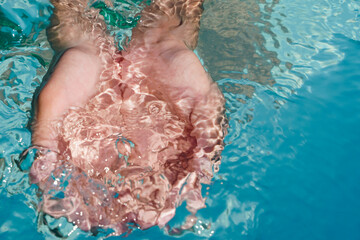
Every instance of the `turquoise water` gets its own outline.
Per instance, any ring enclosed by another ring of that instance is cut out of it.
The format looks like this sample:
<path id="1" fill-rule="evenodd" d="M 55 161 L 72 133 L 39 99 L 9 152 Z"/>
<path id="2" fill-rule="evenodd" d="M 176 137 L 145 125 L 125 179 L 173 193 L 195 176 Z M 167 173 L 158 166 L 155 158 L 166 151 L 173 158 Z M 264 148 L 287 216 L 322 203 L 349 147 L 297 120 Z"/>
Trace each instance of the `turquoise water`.
<path id="1" fill-rule="evenodd" d="M 227 100 L 227 113 L 230 125 L 220 171 L 210 186 L 204 186 L 204 194 L 208 194 L 207 207 L 198 212 L 199 220 L 192 231 L 178 237 L 184 239 L 272 239 L 276 240 L 299 239 L 360 239 L 360 130 L 359 126 L 360 120 L 360 1 L 319 0 L 315 2 L 308 0 L 261 1 L 215 0 L 206 0 L 197 52 L 211 75 L 219 84 Z M 0 0 L 0 202 L 0 239 L 57 239 L 35 210 L 37 202 L 36 187 L 29 185 L 27 173 L 20 171 L 15 163 L 21 152 L 29 146 L 31 134 L 27 128 L 30 115 L 32 97 L 51 61 L 52 53 L 46 40 L 44 32 L 51 9 L 48 1 Z M 98 239 L 73 228 L 61 220 L 48 222 L 49 227 L 54 229 L 61 223 L 61 233 L 70 235 L 69 239 Z M 162 229 L 155 227 L 145 231 L 134 231 L 127 239 L 171 239 Z M 116 1 L 116 12 L 129 19 L 129 25 L 140 8 L 134 2 Z M 120 41 L 130 32 L 127 26 L 119 30 L 109 22 L 109 26 Z M 171 225 L 179 224 L 185 215 L 182 205 Z"/>

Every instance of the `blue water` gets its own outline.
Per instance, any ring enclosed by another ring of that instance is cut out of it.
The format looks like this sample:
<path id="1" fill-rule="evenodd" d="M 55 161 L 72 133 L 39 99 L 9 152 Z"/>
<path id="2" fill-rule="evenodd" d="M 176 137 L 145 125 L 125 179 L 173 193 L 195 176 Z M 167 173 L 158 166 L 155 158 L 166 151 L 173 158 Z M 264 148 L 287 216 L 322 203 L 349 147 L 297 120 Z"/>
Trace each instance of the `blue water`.
<path id="1" fill-rule="evenodd" d="M 220 171 L 210 186 L 204 186 L 204 194 L 208 194 L 207 207 L 198 212 L 198 221 L 193 232 L 186 232 L 180 239 L 272 239 L 276 240 L 301 239 L 360 239 L 360 31 L 360 1 L 319 0 L 315 2 L 308 0 L 259 1 L 215 0 L 206 0 L 197 52 L 211 75 L 219 84 L 227 100 L 227 113 L 230 125 Z M 51 10 L 47 1 L 0 0 L 0 47 L 0 239 L 57 239 L 38 218 L 36 186 L 29 186 L 27 173 L 19 171 L 15 163 L 21 152 L 29 146 L 31 134 L 26 127 L 30 116 L 32 94 L 46 72 L 52 56 L 44 32 Z M 155 227 L 145 231 L 134 231 L 127 239 L 172 239 L 161 229 Z M 133 16 L 138 7 L 123 9 L 118 0 L 116 8 L 120 15 Z M 97 239 L 87 234 L 75 229 L 68 239 Z M 171 225 L 180 224 L 185 214 L 184 207 L 180 206 Z M 113 30 L 120 40 L 129 30 Z M 63 221 L 62 231 L 69 233 L 73 229 Z"/>

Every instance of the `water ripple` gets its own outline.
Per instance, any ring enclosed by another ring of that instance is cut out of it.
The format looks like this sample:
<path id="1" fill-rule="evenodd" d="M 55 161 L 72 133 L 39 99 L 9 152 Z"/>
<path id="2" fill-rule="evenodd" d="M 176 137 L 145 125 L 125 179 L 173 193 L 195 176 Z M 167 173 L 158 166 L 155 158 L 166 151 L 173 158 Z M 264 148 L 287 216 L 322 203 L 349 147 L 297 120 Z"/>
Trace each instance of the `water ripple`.
<path id="1" fill-rule="evenodd" d="M 352 185 L 350 175 L 356 175 L 356 166 L 346 174 L 336 171 L 352 157 L 340 150 L 344 146 L 353 146 L 353 142 L 340 135 L 329 138 L 333 133 L 347 131 L 358 132 L 356 128 L 348 130 L 346 126 L 356 124 L 359 118 L 358 102 L 346 96 L 357 96 L 360 85 L 354 81 L 345 86 L 335 82 L 323 92 L 315 89 L 316 85 L 307 83 L 317 74 L 346 60 L 346 53 L 339 41 L 353 40 L 355 46 L 360 40 L 360 2 L 356 0 L 319 0 L 315 2 L 310 0 L 257 1 L 217 0 L 206 0 L 201 26 L 199 45 L 197 51 L 211 75 L 219 84 L 227 100 L 226 104 L 230 127 L 220 171 L 212 185 L 208 189 L 207 208 L 200 210 L 197 236 L 216 239 L 228 238 L 263 239 L 276 235 L 276 239 L 324 239 L 320 232 L 309 233 L 311 226 L 298 219 L 311 219 L 313 215 L 319 216 L 330 210 L 340 221 L 352 211 L 340 204 L 328 189 L 320 198 L 315 190 L 321 190 L 320 184 L 336 189 L 337 195 L 347 196 L 348 204 L 356 204 L 350 196 L 360 189 Z M 0 197 L 4 204 L 15 201 L 19 207 L 12 210 L 2 209 L 11 216 L 1 222 L 0 234 L 8 231 L 10 236 L 19 236 L 25 225 L 30 227 L 25 232 L 36 232 L 36 189 L 28 183 L 27 174 L 20 172 L 15 163 L 20 153 L 30 145 L 30 133 L 26 127 L 29 121 L 33 92 L 40 83 L 52 58 L 52 54 L 44 32 L 52 7 L 47 0 L 0 0 Z M 119 29 L 109 23 L 119 21 L 119 15 L 129 20 L 128 24 L 134 24 L 136 14 L 143 8 L 137 1 L 113 1 L 114 7 L 103 6 L 103 11 L 108 11 L 109 29 L 121 43 L 130 35 L 130 29 Z M 339 71 L 344 79 L 358 78 L 358 74 L 352 62 L 346 62 Z M 317 143 L 311 143 L 311 135 L 304 130 L 318 110 L 320 115 L 311 134 L 319 134 Z M 278 222 L 279 217 L 301 225 L 285 231 Z M 326 151 L 342 159 L 341 163 L 322 160 Z M 304 146 L 309 146 L 311 161 L 299 160 Z M 160 230 L 150 229 L 141 236 L 134 234 L 133 238 L 154 235 L 164 237 Z M 64 232 L 73 232 L 73 237 L 87 238 L 88 236 L 76 229 L 64 228 Z M 41 228 L 42 235 L 36 235 L 36 239 L 54 237 L 48 229 Z M 335 147 L 318 152 L 318 144 L 325 142 Z M 319 161 L 319 168 L 311 168 L 308 164 L 312 161 Z M 318 227 L 329 224 L 324 217 L 319 220 Z M 348 229 L 355 229 L 357 222 L 348 223 Z M 313 97 L 304 97 L 304 92 L 315 92 Z M 356 236 L 344 232 L 343 239 Z M 194 235 L 185 234 L 183 238 L 193 239 Z M 339 177 L 347 181 L 342 185 L 338 182 Z M 327 120 L 332 127 L 323 129 Z M 352 190 L 346 190 L 343 185 L 349 185 Z M 308 109 L 301 108 L 301 104 L 307 104 Z M 327 202 L 333 203 L 330 207 L 322 204 Z M 327 76 L 319 80 L 326 81 L 331 77 Z M 338 101 L 339 94 L 337 90 L 344 94 Z M 23 219 L 20 210 L 27 214 Z M 302 187 L 290 188 L 289 184 Z M 338 130 L 339 121 L 343 129 Z M 353 106 L 347 110 L 343 106 Z M 336 206 L 345 210 L 341 212 Z"/>

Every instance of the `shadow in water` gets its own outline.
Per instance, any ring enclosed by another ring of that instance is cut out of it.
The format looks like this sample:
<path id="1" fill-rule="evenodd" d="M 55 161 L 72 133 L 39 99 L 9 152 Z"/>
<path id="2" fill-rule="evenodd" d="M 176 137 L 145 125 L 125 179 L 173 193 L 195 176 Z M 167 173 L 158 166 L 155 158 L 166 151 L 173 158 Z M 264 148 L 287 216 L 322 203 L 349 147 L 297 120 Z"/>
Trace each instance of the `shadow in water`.
<path id="1" fill-rule="evenodd" d="M 205 11 L 201 21 L 200 38 L 197 50 L 204 60 L 204 63 L 213 79 L 216 81 L 223 79 L 246 79 L 264 85 L 272 86 L 276 83 L 270 71 L 276 66 L 279 66 L 280 62 L 276 52 L 268 50 L 265 46 L 266 44 L 264 33 L 271 36 L 275 48 L 279 48 L 279 43 L 271 29 L 273 26 L 269 21 L 272 11 L 278 0 L 268 3 L 262 0 L 258 1 L 254 1 L 248 0 L 239 2 L 235 0 L 212 0 L 205 2 Z M 250 98 L 253 94 L 255 90 L 253 86 L 234 82 L 222 84 L 223 91 L 238 94 L 243 94 Z"/>

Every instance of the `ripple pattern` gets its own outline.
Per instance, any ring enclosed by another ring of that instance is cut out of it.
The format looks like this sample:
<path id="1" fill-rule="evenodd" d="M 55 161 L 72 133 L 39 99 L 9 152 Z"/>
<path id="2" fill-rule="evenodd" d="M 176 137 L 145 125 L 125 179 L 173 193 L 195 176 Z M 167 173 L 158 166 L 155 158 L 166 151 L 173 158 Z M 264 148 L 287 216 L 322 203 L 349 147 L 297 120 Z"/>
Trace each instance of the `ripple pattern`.
<path id="1" fill-rule="evenodd" d="M 230 127 L 220 171 L 211 186 L 203 188 L 207 207 L 198 212 L 198 220 L 191 231 L 181 235 L 182 239 L 359 239 L 359 176 L 358 145 L 360 133 L 358 129 L 360 106 L 359 64 L 360 18 L 360 2 L 356 0 L 281 0 L 207 0 L 201 24 L 201 31 L 197 53 L 213 78 L 218 82 L 227 100 L 227 112 Z M 65 224 L 65 219 L 52 219 L 48 216 L 37 216 L 36 207 L 37 203 L 36 188 L 29 185 L 27 171 L 21 172 L 16 164 L 21 152 L 30 145 L 30 133 L 27 127 L 31 114 L 31 102 L 35 89 L 39 86 L 52 58 L 52 54 L 44 32 L 52 6 L 45 0 L 0 0 L 0 198 L 3 204 L 0 208 L 3 214 L 0 218 L 0 236 L 6 239 L 21 239 L 25 233 L 35 239 L 55 239 L 57 233 L 83 239 L 97 239 Z M 119 14 L 125 17 L 128 24 L 135 24 L 137 14 L 142 8 L 139 1 L 113 1 L 113 6 L 101 5 L 109 17 L 108 28 L 121 43 L 130 35 L 130 28 L 118 30 Z M 163 230 L 152 228 L 144 232 L 134 231 L 130 239 L 157 237 L 163 239 L 170 238 Z M 180 214 L 169 223 L 174 226 L 181 224 L 182 219 Z M 186 209 L 182 206 L 177 211 Z M 44 228 L 45 222 L 49 228 Z"/>

